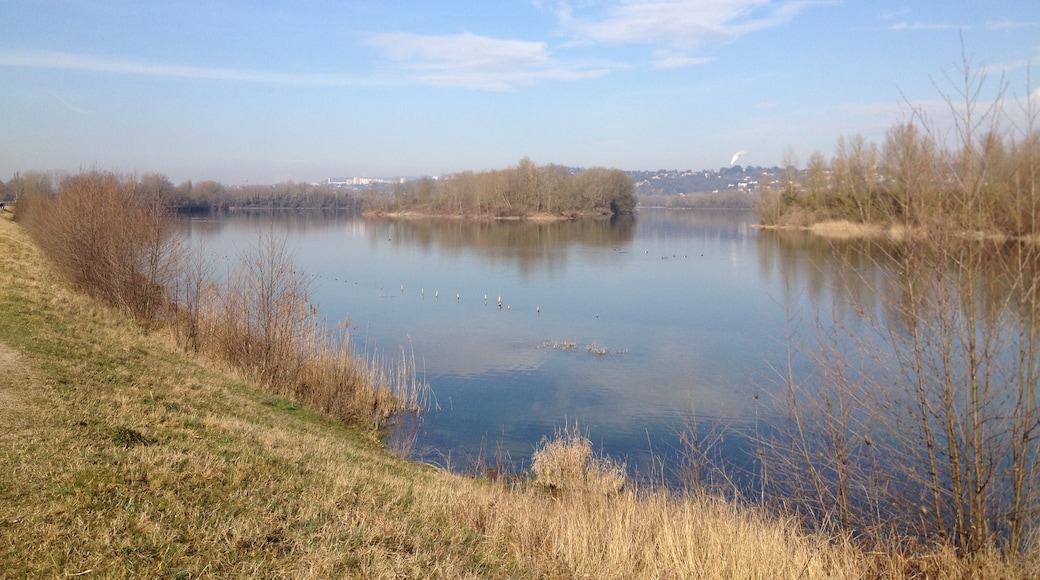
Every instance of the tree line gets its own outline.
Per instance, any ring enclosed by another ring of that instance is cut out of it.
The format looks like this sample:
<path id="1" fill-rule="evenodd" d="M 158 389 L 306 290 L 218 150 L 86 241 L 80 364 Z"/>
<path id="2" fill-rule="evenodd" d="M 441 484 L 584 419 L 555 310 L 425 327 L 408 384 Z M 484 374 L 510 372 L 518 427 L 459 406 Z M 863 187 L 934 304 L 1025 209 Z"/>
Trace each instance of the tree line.
<path id="1" fill-rule="evenodd" d="M 271 185 L 248 185 L 228 186 L 215 181 L 185 182 L 176 185 L 162 173 L 146 172 L 138 178 L 121 176 L 123 180 L 131 179 L 134 191 L 145 199 L 154 200 L 167 209 L 184 212 L 224 211 L 231 209 L 331 209 L 370 210 L 378 213 L 413 212 L 435 215 L 463 215 L 494 218 L 523 217 L 539 213 L 569 216 L 604 214 L 619 215 L 632 214 L 637 202 L 634 185 L 630 177 L 620 170 L 600 168 L 576 170 L 553 164 L 538 166 L 527 157 L 514 168 L 481 172 L 465 172 L 440 178 L 423 178 L 360 191 L 318 184 L 288 182 Z M 55 172 L 28 171 L 16 174 L 5 183 L 0 181 L 0 199 L 13 201 L 36 194 L 55 195 L 61 188 L 64 181 L 76 176 Z"/>
<path id="2" fill-rule="evenodd" d="M 577 171 L 555 164 L 539 166 L 525 156 L 516 167 L 475 173 L 465 172 L 437 179 L 427 178 L 394 184 L 366 198 L 366 208 L 379 213 L 411 212 L 434 215 L 450 215 L 495 218 L 524 217 L 539 213 L 569 216 L 600 214 L 622 215 L 633 213 L 637 202 L 634 185 L 630 177 L 619 169 L 591 168 Z"/>
<path id="3" fill-rule="evenodd" d="M 232 209 L 331 209 L 362 210 L 363 196 L 358 191 L 325 185 L 293 182 L 292 181 L 268 185 L 242 185 L 230 186 L 211 180 L 195 182 L 188 180 L 176 185 L 164 174 L 149 171 L 139 177 L 122 175 L 120 180 L 131 181 L 134 192 L 144 199 L 152 200 L 167 209 L 180 212 L 226 211 Z M 61 191 L 66 180 L 75 179 L 80 175 L 56 172 L 26 171 L 17 173 L 6 182 L 0 182 L 0 199 L 12 202 L 24 197 L 39 194 L 54 195 Z"/>
<path id="4" fill-rule="evenodd" d="M 1034 185 L 1040 168 L 1040 134 L 1032 126 L 1020 127 L 1009 123 L 1000 99 L 995 103 L 978 102 L 978 88 L 970 85 L 955 95 L 960 102 L 947 98 L 961 130 L 948 140 L 947 133 L 929 123 L 924 113 L 915 113 L 914 120 L 890 127 L 880 147 L 859 135 L 840 138 L 830 160 L 818 151 L 809 156 L 804 169 L 799 172 L 793 159 L 785 160 L 786 170 L 779 175 L 764 174 L 755 205 L 763 225 L 806 226 L 831 219 L 899 227 L 909 231 L 925 231 L 941 227 L 953 230 L 1023 236 L 1032 232 L 1040 216 Z"/>

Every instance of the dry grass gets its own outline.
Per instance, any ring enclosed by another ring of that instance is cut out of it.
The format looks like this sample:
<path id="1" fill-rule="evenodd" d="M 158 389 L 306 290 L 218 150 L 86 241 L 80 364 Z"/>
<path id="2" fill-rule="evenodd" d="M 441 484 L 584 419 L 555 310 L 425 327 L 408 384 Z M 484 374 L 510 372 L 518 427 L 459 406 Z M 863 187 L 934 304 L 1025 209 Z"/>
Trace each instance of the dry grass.
<path id="1" fill-rule="evenodd" d="M 185 350 L 229 365 L 236 374 L 273 394 L 304 403 L 338 420 L 377 429 L 387 426 L 397 412 L 419 412 L 426 385 L 417 380 L 407 357 L 386 366 L 356 357 L 347 339 L 337 339 L 309 301 L 309 279 L 295 264 L 284 240 L 264 234 L 241 257 L 236 269 L 225 283 L 215 283 L 210 276 L 212 267 L 201 250 L 182 247 L 161 204 L 143 194 L 135 178 L 95 170 L 62 177 L 57 195 L 43 192 L 23 197 L 18 206 L 17 218 L 59 272 L 77 288 L 149 325 L 173 324 L 173 333 Z"/>
<path id="2" fill-rule="evenodd" d="M 615 495 L 621 492 L 626 484 L 626 469 L 624 464 L 620 464 L 606 457 L 598 457 L 593 453 L 592 442 L 582 433 L 577 423 L 572 427 L 566 427 L 561 430 L 557 430 L 553 438 L 545 438 L 541 443 L 540 447 L 532 456 L 533 470 L 536 477 L 536 483 L 554 492 L 566 492 L 589 493 L 604 495 Z"/>
<path id="3" fill-rule="evenodd" d="M 229 364 L 246 379 L 261 385 L 269 392 L 301 402 L 337 420 L 376 429 L 385 427 L 397 413 L 417 413 L 424 408 L 429 387 L 417 377 L 414 361 L 403 354 L 399 359 L 375 358 L 361 359 L 349 344 L 348 318 L 338 336 L 318 315 L 309 298 L 308 276 L 297 268 L 283 240 L 262 234 L 256 244 L 241 257 L 242 268 L 224 284 L 201 283 L 205 280 L 190 275 L 184 287 L 200 289 L 185 294 L 183 311 L 191 314 L 179 322 L 177 335 L 185 349 L 207 355 Z M 204 276 L 206 267 L 193 267 L 186 270 Z"/>
<path id="4" fill-rule="evenodd" d="M 549 494 L 537 483 L 521 489 L 457 476 L 390 456 L 369 431 L 355 431 L 281 397 L 272 396 L 180 352 L 171 336 L 129 322 L 116 312 L 67 289 L 15 224 L 0 220 L 0 402 L 0 577 L 216 577 L 677 578 L 1028 577 L 1037 561 L 1008 563 L 996 558 L 969 565 L 942 551 L 923 555 L 865 554 L 845 539 L 805 535 L 792 523 L 720 499 L 639 492 Z"/>
<path id="5" fill-rule="evenodd" d="M 836 239 L 846 239 L 885 235 L 887 231 L 883 227 L 873 224 L 854 223 L 846 220 L 830 220 L 811 224 L 808 228 L 813 234 Z"/>

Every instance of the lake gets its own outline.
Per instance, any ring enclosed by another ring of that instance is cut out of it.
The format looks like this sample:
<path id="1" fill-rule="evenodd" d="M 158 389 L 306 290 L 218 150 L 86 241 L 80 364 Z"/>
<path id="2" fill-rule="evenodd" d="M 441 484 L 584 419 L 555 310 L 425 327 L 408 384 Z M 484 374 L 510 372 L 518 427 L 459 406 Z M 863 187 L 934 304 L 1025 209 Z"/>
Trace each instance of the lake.
<path id="1" fill-rule="evenodd" d="M 718 443 L 737 464 L 747 447 L 747 436 L 760 428 L 777 383 L 775 368 L 785 365 L 789 318 L 802 319 L 813 304 L 829 300 L 835 268 L 830 244 L 806 234 L 757 230 L 752 212 L 643 209 L 632 219 L 549 223 L 371 219 L 352 214 L 311 212 L 233 213 L 181 220 L 185 237 L 208 248 L 220 271 L 266 232 L 285 237 L 298 265 L 313 277 L 311 300 L 331 323 L 349 318 L 352 343 L 359 352 L 390 358 L 414 354 L 420 374 L 432 389 L 431 408 L 421 419 L 412 457 L 461 471 L 500 461 L 512 469 L 525 469 L 540 439 L 575 421 L 601 452 L 625 462 L 634 475 L 675 477 L 680 432 L 695 424 L 702 433 L 725 425 L 727 437 Z"/>

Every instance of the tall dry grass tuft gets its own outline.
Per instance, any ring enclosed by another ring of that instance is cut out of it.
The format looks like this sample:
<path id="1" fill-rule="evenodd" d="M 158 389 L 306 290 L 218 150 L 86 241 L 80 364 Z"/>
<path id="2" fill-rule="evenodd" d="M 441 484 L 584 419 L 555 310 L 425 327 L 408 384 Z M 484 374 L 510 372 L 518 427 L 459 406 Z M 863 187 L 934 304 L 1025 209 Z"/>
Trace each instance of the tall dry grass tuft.
<path id="1" fill-rule="evenodd" d="M 539 448 L 532 456 L 532 468 L 536 477 L 535 483 L 553 492 L 586 492 L 603 495 L 615 495 L 621 492 L 626 484 L 626 475 L 625 466 L 607 457 L 599 457 L 594 455 L 591 441 L 580 430 L 577 423 L 572 427 L 557 429 L 553 438 L 543 438 Z"/>
<path id="2" fill-rule="evenodd" d="M 418 501 L 443 506 L 456 524 L 476 530 L 490 545 L 502 546 L 541 577 L 593 578 L 864 578 L 870 560 L 845 538 L 831 538 L 801 532 L 797 524 L 714 497 L 677 495 L 662 491 L 644 494 L 631 489 L 617 494 L 579 493 L 549 495 L 532 490 L 516 491 L 500 485 L 458 486 L 447 480 L 423 491 L 430 495 Z"/>

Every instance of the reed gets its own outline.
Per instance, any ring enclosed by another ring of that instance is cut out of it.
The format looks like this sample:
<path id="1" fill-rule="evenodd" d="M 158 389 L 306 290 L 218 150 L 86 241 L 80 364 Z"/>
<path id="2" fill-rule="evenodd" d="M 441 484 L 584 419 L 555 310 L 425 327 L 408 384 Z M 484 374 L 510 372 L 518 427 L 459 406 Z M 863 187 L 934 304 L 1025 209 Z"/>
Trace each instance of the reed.
<path id="1" fill-rule="evenodd" d="M 402 348 L 401 358 L 393 359 L 357 354 L 350 345 L 349 318 L 337 329 L 330 328 L 309 301 L 308 277 L 296 268 L 283 240 L 262 235 L 240 260 L 244 266 L 222 285 L 210 284 L 202 297 L 192 341 L 181 344 L 230 364 L 245 377 L 262 385 L 270 392 L 293 399 L 346 423 L 379 429 L 388 425 L 396 413 L 420 413 L 428 402 L 429 386 L 418 377 L 413 358 L 409 359 Z"/>

